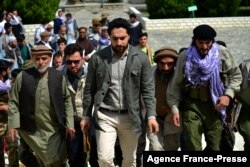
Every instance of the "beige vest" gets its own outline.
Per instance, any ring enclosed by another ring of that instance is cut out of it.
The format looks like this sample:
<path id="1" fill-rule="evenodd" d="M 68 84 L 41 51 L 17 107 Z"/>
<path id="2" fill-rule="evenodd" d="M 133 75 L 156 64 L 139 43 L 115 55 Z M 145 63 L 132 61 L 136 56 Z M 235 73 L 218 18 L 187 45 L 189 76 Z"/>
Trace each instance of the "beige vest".
<path id="1" fill-rule="evenodd" d="M 80 121 L 82 119 L 83 109 L 83 94 L 85 85 L 86 77 L 87 76 L 81 76 L 83 77 L 79 80 L 77 89 L 76 92 L 68 80 L 67 81 L 68 88 L 70 92 L 72 100 L 74 111 L 74 121 Z"/>

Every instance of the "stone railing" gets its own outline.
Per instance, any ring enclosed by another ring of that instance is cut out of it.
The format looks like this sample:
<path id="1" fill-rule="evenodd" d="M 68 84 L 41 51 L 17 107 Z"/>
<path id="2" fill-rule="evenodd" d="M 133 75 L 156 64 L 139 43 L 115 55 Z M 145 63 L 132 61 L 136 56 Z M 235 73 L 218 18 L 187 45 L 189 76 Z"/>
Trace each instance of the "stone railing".
<path id="1" fill-rule="evenodd" d="M 129 3 L 134 4 L 145 4 L 145 0 L 128 0 Z"/>
<path id="2" fill-rule="evenodd" d="M 84 3 L 80 3 L 68 4 L 66 2 L 62 2 L 59 4 L 59 8 L 61 9 L 65 12 L 71 12 L 83 9 L 86 9 L 92 11 L 96 11 L 100 10 L 101 5 L 105 10 L 111 10 L 118 9 L 123 10 L 124 8 L 124 4 L 122 2 L 118 3 L 108 3 L 107 0 L 103 0 L 103 2 L 99 0 L 95 0 L 97 1 L 85 1 Z"/>
<path id="3" fill-rule="evenodd" d="M 31 24 L 29 25 L 24 25 L 25 30 L 25 34 L 26 36 L 30 35 L 34 35 L 35 31 L 35 29 L 40 25 L 38 24 Z"/>
<path id="4" fill-rule="evenodd" d="M 142 24 L 144 29 L 147 30 L 158 30 L 165 29 L 163 30 L 172 29 L 191 29 L 200 24 L 208 24 L 215 28 L 226 28 L 231 27 L 229 28 L 238 27 L 250 27 L 250 17 L 224 17 L 204 18 L 190 18 L 170 19 L 150 19 L 142 16 L 142 14 L 136 8 L 132 7 L 129 8 L 129 13 L 135 13 L 137 17 L 137 18 Z"/>

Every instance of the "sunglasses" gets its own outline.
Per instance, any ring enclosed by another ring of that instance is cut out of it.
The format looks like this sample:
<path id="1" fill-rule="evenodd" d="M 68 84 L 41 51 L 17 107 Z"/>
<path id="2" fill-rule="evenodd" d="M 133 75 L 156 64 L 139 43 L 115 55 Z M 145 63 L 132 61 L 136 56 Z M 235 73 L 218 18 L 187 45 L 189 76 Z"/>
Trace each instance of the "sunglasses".
<path id="1" fill-rule="evenodd" d="M 80 60 L 68 60 L 66 61 L 68 65 L 71 65 L 72 63 L 77 64 L 81 63 L 80 62 Z"/>

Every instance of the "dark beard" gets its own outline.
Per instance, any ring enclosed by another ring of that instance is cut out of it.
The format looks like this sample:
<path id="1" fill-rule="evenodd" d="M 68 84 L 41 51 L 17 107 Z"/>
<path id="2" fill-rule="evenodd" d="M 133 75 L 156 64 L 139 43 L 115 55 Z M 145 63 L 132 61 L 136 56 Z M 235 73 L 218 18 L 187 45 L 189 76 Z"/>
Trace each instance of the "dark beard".
<path id="1" fill-rule="evenodd" d="M 125 46 L 121 52 L 116 49 L 116 48 L 112 46 L 113 52 L 114 50 L 115 55 L 119 56 L 123 56 L 122 55 L 126 50 L 128 48 L 128 44 L 126 47 Z"/>
<path id="2" fill-rule="evenodd" d="M 160 71 L 157 67 L 156 71 L 162 80 L 169 80 L 173 74 L 174 71 L 166 72 L 164 72 Z"/>

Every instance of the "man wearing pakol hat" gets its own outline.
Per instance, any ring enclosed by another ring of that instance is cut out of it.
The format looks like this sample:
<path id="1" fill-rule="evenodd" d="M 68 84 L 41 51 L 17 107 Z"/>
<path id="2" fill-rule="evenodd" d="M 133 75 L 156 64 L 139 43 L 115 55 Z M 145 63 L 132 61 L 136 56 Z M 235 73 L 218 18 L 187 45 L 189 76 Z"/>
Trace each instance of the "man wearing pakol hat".
<path id="1" fill-rule="evenodd" d="M 6 58 L 12 61 L 13 63 L 12 68 L 11 66 L 11 70 L 16 69 L 21 67 L 23 63 L 23 60 L 21 56 L 21 52 L 19 48 L 17 46 L 17 41 L 15 36 L 10 36 L 8 40 L 8 44 L 5 48 Z"/>
<path id="2" fill-rule="evenodd" d="M 150 143 L 149 150 L 154 151 L 177 151 L 180 145 L 180 139 L 181 127 L 173 125 L 171 121 L 171 110 L 167 103 L 166 98 L 167 87 L 173 75 L 175 66 L 178 56 L 178 54 L 176 50 L 170 46 L 164 46 L 155 52 L 154 61 L 158 65 L 152 67 L 154 76 L 155 86 L 156 109 L 157 116 L 156 118 L 159 125 L 159 132 L 155 135 L 148 133 L 148 138 Z"/>
<path id="3" fill-rule="evenodd" d="M 54 51 L 55 53 L 58 49 L 57 43 L 57 39 L 58 39 L 56 34 L 54 34 L 53 30 L 53 26 L 50 24 L 48 24 L 46 28 L 46 31 L 50 34 L 49 38 L 49 42 L 51 47 Z"/>
<path id="4" fill-rule="evenodd" d="M 8 121 L 8 135 L 12 141 L 15 139 L 17 132 L 35 153 L 39 164 L 39 166 L 53 166 L 58 167 L 65 164 L 67 156 L 67 151 L 66 138 L 71 139 L 74 137 L 73 107 L 70 94 L 68 90 L 64 76 L 61 72 L 51 68 L 48 68 L 52 55 L 52 50 L 43 45 L 38 45 L 32 49 L 32 58 L 34 65 L 34 67 L 23 70 L 17 77 L 10 95 Z"/>
<path id="5" fill-rule="evenodd" d="M 109 25 L 109 21 L 108 18 L 109 14 L 107 13 L 102 13 L 101 16 L 101 21 L 100 19 L 101 26 L 108 26 Z"/>
<path id="6" fill-rule="evenodd" d="M 206 150 L 214 150 L 218 151 L 221 138 L 222 128 L 222 121 L 225 122 L 226 110 L 230 102 L 234 97 L 236 91 L 240 89 L 240 84 L 242 80 L 242 76 L 239 68 L 235 62 L 234 58 L 231 54 L 228 49 L 219 45 L 215 42 L 216 32 L 211 26 L 203 24 L 196 27 L 193 31 L 193 39 L 191 45 L 179 55 L 172 82 L 169 84 L 167 92 L 167 102 L 171 109 L 173 115 L 172 120 L 176 126 L 181 126 L 180 118 L 180 114 L 182 114 L 183 126 L 183 130 L 187 143 L 187 149 L 198 151 L 202 150 L 201 139 L 203 132 L 207 143 Z M 183 113 L 179 113 L 180 110 Z"/>
<path id="7" fill-rule="evenodd" d="M 98 50 L 101 50 L 110 45 L 110 38 L 108 34 L 108 26 L 103 26 L 101 27 L 101 31 L 100 38 L 98 44 Z"/>
<path id="8" fill-rule="evenodd" d="M 35 45 L 44 45 L 49 48 L 52 49 L 52 44 L 49 40 L 51 34 L 49 32 L 45 31 L 41 33 L 40 34 L 41 40 L 36 43 Z"/>
<path id="9" fill-rule="evenodd" d="M 100 18 L 93 18 L 92 21 L 92 27 L 90 27 L 89 32 L 89 33 L 88 37 L 91 42 L 93 45 L 95 49 L 96 50 L 97 50 L 99 43 L 100 35 L 101 25 L 100 20 L 101 22 Z"/>
<path id="10" fill-rule="evenodd" d="M 35 44 L 40 41 L 41 37 L 40 36 L 41 32 L 44 32 L 47 24 L 48 24 L 48 21 L 42 21 L 40 25 L 36 28 L 34 36 L 34 44 Z"/>

